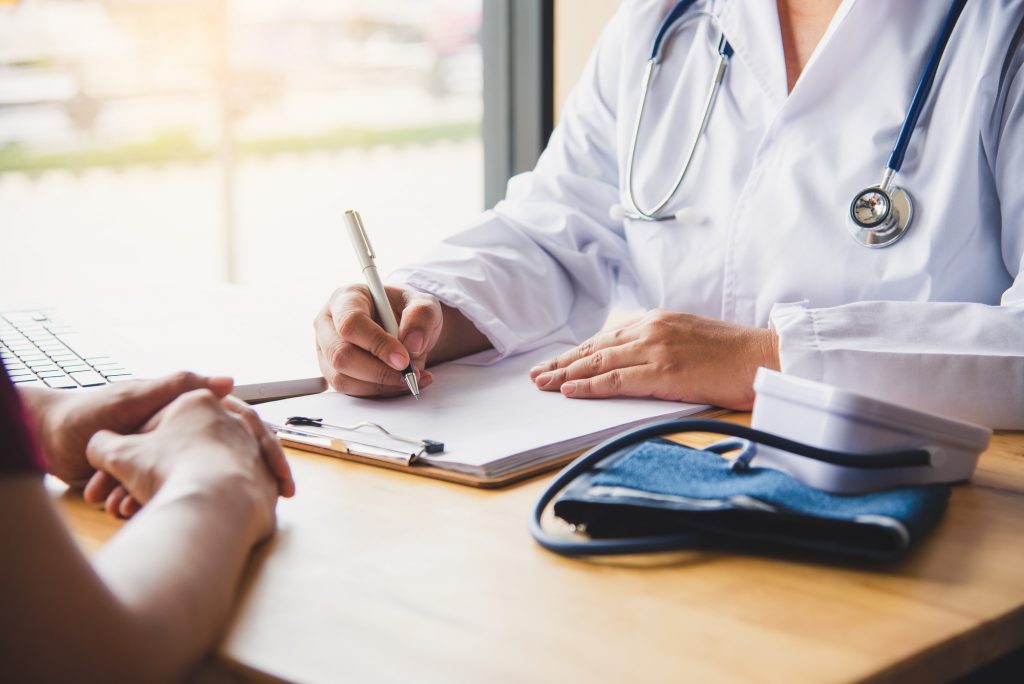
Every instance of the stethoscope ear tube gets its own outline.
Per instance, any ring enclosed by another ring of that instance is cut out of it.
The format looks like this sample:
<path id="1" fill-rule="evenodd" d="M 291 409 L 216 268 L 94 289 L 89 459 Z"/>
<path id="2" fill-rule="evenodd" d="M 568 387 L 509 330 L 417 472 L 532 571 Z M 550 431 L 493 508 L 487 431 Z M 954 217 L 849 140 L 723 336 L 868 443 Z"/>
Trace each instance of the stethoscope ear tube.
<path id="1" fill-rule="evenodd" d="M 723 421 L 696 419 L 676 419 L 642 426 L 607 440 L 579 457 L 560 472 L 536 502 L 529 526 L 531 535 L 544 549 L 569 557 L 640 554 L 698 548 L 705 545 L 704 539 L 700 534 L 686 533 L 649 537 L 584 541 L 569 541 L 546 532 L 542 524 L 543 513 L 555 498 L 575 479 L 609 456 L 629 446 L 651 438 L 691 432 L 700 432 L 726 435 L 838 466 L 867 469 L 883 469 L 930 466 L 932 457 L 926 449 L 911 449 L 880 453 L 838 452 L 801 443 L 759 430 Z"/>

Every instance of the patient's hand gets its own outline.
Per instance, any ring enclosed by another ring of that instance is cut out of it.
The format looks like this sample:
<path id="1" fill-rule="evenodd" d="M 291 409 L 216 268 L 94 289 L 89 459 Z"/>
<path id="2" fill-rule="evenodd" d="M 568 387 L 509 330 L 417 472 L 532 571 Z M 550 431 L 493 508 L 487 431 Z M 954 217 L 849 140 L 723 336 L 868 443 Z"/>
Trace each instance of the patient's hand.
<path id="1" fill-rule="evenodd" d="M 97 389 L 70 391 L 39 389 L 25 389 L 22 396 L 37 427 L 38 438 L 47 458 L 48 472 L 76 487 L 84 486 L 95 471 L 86 458 L 86 444 L 98 430 L 109 430 L 123 434 L 136 432 L 158 412 L 184 393 L 199 389 L 207 389 L 219 397 L 224 397 L 232 390 L 231 378 L 211 378 L 191 373 L 183 372 L 160 379 L 120 383 Z"/>
<path id="2" fill-rule="evenodd" d="M 291 475 L 280 446 L 251 409 L 233 398 L 223 399 L 203 388 L 181 396 L 151 419 L 140 434 L 123 435 L 107 430 L 98 431 L 87 444 L 88 462 L 99 470 L 85 490 L 86 500 L 97 502 L 106 499 L 109 513 L 123 513 L 119 505 L 126 495 L 142 506 L 164 492 L 167 497 L 189 497 L 215 502 L 219 515 L 232 516 L 238 527 L 251 533 L 250 541 L 262 540 L 274 530 L 275 505 L 278 494 L 289 496 L 295 491 Z"/>
<path id="3" fill-rule="evenodd" d="M 648 397 L 713 405 L 748 411 L 754 399 L 753 382 L 757 367 L 779 368 L 777 337 L 773 331 L 742 326 L 684 313 L 654 310 L 638 321 L 614 330 L 600 333 L 576 348 L 531 370 L 531 377 L 539 388 L 546 391 L 558 391 L 571 398 L 602 398 L 619 396 Z"/>

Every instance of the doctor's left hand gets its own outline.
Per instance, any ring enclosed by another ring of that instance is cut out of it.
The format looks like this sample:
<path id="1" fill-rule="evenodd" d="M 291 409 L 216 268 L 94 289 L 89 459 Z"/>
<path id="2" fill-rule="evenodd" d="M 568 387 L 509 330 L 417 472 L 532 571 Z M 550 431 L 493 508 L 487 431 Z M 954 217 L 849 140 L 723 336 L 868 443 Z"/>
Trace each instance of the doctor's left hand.
<path id="1" fill-rule="evenodd" d="M 560 392 L 570 398 L 645 397 L 712 405 L 738 410 L 749 410 L 754 400 L 753 382 L 758 366 L 779 370 L 777 335 L 772 331 L 736 325 L 709 318 L 657 309 L 637 321 L 614 330 L 602 332 L 575 348 L 531 370 L 530 376 L 540 390 Z"/>

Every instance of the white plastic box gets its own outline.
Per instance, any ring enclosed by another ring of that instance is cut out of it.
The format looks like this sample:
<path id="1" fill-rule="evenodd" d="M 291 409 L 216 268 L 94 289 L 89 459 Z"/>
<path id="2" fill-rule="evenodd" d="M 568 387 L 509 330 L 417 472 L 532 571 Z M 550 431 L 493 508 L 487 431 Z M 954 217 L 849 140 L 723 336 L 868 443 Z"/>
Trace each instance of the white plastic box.
<path id="1" fill-rule="evenodd" d="M 852 494 L 912 484 L 967 481 L 972 475 L 980 455 L 988 446 L 992 432 L 986 427 L 951 419 L 889 403 L 823 384 L 761 368 L 756 375 L 754 386 L 756 395 L 751 424 L 754 428 L 818 447 L 837 451 L 867 453 L 926 447 L 933 457 L 931 466 L 884 469 L 861 469 L 829 464 L 759 445 L 753 465 L 777 468 L 813 487 L 835 493 Z"/>

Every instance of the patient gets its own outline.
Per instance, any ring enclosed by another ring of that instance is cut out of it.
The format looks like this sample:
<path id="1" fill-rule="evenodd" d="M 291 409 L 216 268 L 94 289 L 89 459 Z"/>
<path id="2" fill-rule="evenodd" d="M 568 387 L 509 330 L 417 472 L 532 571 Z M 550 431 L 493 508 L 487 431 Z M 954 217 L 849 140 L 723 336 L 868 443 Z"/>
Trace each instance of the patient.
<path id="1" fill-rule="evenodd" d="M 274 533 L 276 497 L 293 495 L 295 486 L 281 449 L 251 410 L 229 396 L 231 379 L 207 378 L 185 373 L 157 381 L 137 382 L 77 393 L 27 388 L 18 396 L 5 371 L 0 373 L 0 606 L 0 681 L 172 681 L 181 679 L 214 644 L 225 625 L 244 566 L 253 546 Z M 42 484 L 44 469 L 70 483 L 85 486 L 85 499 L 123 517 L 138 514 L 88 561 L 75 545 Z"/>

